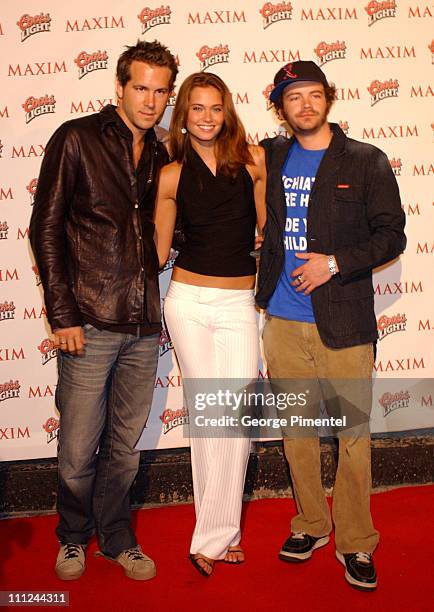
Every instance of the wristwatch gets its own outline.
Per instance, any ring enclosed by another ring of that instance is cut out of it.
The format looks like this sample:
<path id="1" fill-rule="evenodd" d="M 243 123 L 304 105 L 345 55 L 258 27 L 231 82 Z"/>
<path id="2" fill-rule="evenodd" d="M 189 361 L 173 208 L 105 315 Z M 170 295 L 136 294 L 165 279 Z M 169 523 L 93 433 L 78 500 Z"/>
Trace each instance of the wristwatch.
<path id="1" fill-rule="evenodd" d="M 337 266 L 335 258 L 333 255 L 329 255 L 328 258 L 328 266 L 330 274 L 333 276 L 337 274 Z"/>

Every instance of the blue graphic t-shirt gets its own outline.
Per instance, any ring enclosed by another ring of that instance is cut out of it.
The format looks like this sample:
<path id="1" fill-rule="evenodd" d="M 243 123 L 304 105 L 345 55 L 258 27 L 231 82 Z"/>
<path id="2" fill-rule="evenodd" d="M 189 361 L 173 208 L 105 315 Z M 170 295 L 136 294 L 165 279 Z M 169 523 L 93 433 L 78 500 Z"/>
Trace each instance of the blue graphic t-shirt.
<path id="1" fill-rule="evenodd" d="M 282 178 L 286 203 L 286 223 L 283 236 L 285 255 L 285 265 L 275 290 L 269 301 L 267 309 L 269 314 L 290 320 L 315 323 L 310 295 L 306 296 L 301 292 L 297 293 L 295 289 L 290 283 L 294 280 L 291 276 L 293 270 L 303 264 L 305 260 L 295 258 L 295 253 L 307 251 L 307 241 L 306 237 L 308 201 L 318 168 L 326 149 L 320 150 L 305 150 L 295 141 L 288 154 L 282 173 Z"/>

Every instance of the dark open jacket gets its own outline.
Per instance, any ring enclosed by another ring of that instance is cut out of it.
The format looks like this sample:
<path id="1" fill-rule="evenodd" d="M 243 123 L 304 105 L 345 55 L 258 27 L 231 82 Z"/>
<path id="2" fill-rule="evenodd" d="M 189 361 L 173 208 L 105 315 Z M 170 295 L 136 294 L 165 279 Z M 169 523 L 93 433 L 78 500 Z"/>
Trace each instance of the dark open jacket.
<path id="1" fill-rule="evenodd" d="M 328 347 L 341 348 L 373 342 L 377 337 L 372 280 L 372 269 L 393 259 L 403 252 L 406 242 L 404 231 L 405 215 L 402 209 L 397 183 L 386 155 L 376 147 L 347 138 L 337 124 L 331 124 L 333 137 L 319 167 L 309 201 L 307 221 L 307 251 L 335 255 L 340 272 L 328 282 L 314 290 L 311 295 L 314 315 L 321 339 Z M 283 239 L 286 216 L 286 207 L 281 172 L 293 140 L 279 136 L 260 142 L 266 151 L 267 169 L 267 221 L 261 254 L 256 302 L 262 308 L 266 308 L 279 280 L 285 261 Z"/>
<path id="2" fill-rule="evenodd" d="M 132 134 L 120 118 L 113 106 L 108 105 L 99 113 L 66 122 L 54 133 L 47 146 L 41 168 L 30 226 L 30 239 L 43 286 L 48 319 L 53 329 L 82 325 L 86 318 L 109 324 L 160 322 L 160 303 L 158 285 L 158 260 L 153 239 L 153 216 L 156 186 L 160 167 L 168 162 L 168 155 L 163 145 L 157 141 L 154 130 L 148 130 L 145 139 L 143 158 L 145 187 L 139 190 L 132 155 Z"/>

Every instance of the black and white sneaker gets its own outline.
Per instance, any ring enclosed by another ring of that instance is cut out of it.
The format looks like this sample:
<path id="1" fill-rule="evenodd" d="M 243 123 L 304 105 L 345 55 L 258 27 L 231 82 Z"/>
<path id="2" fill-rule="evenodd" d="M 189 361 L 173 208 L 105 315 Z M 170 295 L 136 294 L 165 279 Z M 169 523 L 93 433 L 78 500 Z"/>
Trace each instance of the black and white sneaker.
<path id="1" fill-rule="evenodd" d="M 329 542 L 329 536 L 315 537 L 309 535 L 303 532 L 292 533 L 292 534 L 284 543 L 279 553 L 279 558 L 284 561 L 293 562 L 302 562 L 308 560 L 312 555 L 313 551 L 325 545 Z"/>
<path id="2" fill-rule="evenodd" d="M 345 554 L 336 551 L 336 555 L 338 559 L 346 568 L 345 574 L 345 578 L 350 585 L 360 590 L 367 591 L 375 590 L 377 586 L 377 578 L 375 568 L 372 557 L 370 553 L 361 552 Z"/>

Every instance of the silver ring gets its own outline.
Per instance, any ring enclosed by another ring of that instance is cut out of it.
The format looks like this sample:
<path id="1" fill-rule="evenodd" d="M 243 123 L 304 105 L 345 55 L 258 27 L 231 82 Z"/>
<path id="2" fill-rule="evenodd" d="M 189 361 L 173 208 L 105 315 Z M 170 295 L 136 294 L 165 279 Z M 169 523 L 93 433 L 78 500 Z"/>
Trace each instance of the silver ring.
<path id="1" fill-rule="evenodd" d="M 297 279 L 301 285 L 303 282 L 303 278 L 302 274 L 301 274 L 297 276 Z"/>
<path id="2" fill-rule="evenodd" d="M 62 344 L 67 344 L 67 341 L 60 341 L 60 344 L 64 345 Z"/>

